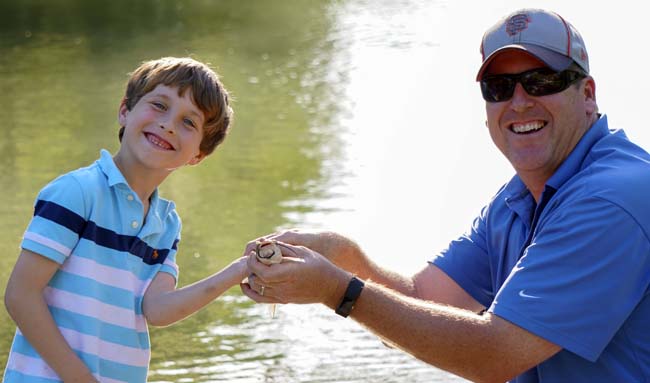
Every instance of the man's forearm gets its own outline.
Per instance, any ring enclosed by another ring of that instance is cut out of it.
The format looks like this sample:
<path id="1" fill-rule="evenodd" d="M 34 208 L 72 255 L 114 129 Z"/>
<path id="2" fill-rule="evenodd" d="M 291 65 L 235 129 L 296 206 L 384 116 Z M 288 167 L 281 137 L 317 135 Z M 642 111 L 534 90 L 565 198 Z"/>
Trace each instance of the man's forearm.
<path id="1" fill-rule="evenodd" d="M 469 311 L 407 297 L 368 281 L 350 316 L 387 342 L 430 364 L 475 381 L 505 381 L 524 371 L 557 352 L 559 348 L 495 316 L 488 314 L 481 316 Z"/>
<path id="2" fill-rule="evenodd" d="M 327 252 L 336 252 L 336 254 L 330 254 L 329 258 L 333 263 L 365 280 L 370 280 L 406 295 L 415 297 L 416 293 L 413 279 L 389 270 L 373 262 L 363 251 L 357 243 L 343 236 L 333 233 L 325 233 L 321 242 L 328 245 L 323 249 L 327 257 Z M 318 251 L 318 247 L 314 250 Z"/>

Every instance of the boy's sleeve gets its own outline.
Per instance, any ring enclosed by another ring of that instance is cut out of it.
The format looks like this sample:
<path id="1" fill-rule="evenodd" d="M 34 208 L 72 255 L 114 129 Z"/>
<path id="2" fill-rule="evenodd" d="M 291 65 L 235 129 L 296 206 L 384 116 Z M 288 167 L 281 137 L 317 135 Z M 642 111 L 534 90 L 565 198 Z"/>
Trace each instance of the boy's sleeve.
<path id="1" fill-rule="evenodd" d="M 35 202 L 33 217 L 24 234 L 21 248 L 39 254 L 60 264 L 68 257 L 78 242 L 87 221 L 84 195 L 79 183 L 72 175 L 65 175 L 56 179 L 41 190 Z"/>
<path id="2" fill-rule="evenodd" d="M 178 249 L 178 245 L 180 241 L 181 237 L 181 230 L 182 226 L 181 221 L 179 216 L 175 212 L 172 216 L 172 220 L 169 231 L 169 235 L 173 240 L 171 247 L 169 250 L 168 254 L 159 271 L 164 272 L 171 274 L 175 279 L 178 283 L 179 268 L 176 262 L 176 258 Z"/>

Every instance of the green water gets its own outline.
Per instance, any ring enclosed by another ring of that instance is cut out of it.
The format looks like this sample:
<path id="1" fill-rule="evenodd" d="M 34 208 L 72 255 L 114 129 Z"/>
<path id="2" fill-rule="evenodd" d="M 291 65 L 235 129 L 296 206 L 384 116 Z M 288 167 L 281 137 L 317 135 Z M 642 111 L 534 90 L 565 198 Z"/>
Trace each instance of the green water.
<path id="1" fill-rule="evenodd" d="M 185 227 L 178 260 L 181 271 L 179 285 L 186 284 L 219 269 L 241 254 L 246 241 L 288 223 L 284 217 L 287 210 L 311 208 L 307 206 L 283 207 L 283 201 L 294 201 L 318 192 L 310 184 L 323 184 L 320 173 L 319 141 L 334 139 L 312 131 L 328 123 L 328 115 L 321 110 L 333 110 L 331 89 L 323 77 L 328 68 L 328 2 L 174 2 L 152 1 L 96 3 L 81 1 L 61 1 L 49 3 L 35 1 L 28 4 L 2 4 L 0 11 L 0 86 L 0 119 L 3 133 L 0 145 L 1 242 L 6 251 L 0 262 L 0 285 L 4 287 L 17 255 L 23 231 L 31 216 L 33 200 L 40 187 L 59 174 L 95 161 L 101 147 L 115 152 L 118 147 L 116 114 L 127 73 L 144 60 L 164 56 L 191 56 L 213 65 L 234 97 L 235 122 L 231 134 L 214 155 L 198 167 L 181 169 L 164 183 L 160 193 L 176 202 Z M 172 328 L 152 331 L 153 368 L 166 360 L 214 352 L 221 338 L 206 343 L 191 335 L 208 323 L 221 322 L 228 324 L 242 322 L 240 308 L 251 305 L 242 299 L 226 303 L 216 302 L 204 312 Z M 14 329 L 4 310 L 0 312 L 0 350 L 8 350 Z M 6 353 L 1 352 L 0 365 L 5 365 Z M 301 97 L 309 93 L 313 102 Z M 242 352 L 237 345 L 231 352 Z"/>
<path id="2" fill-rule="evenodd" d="M 178 170 L 160 187 L 162 196 L 175 201 L 184 224 L 178 259 L 181 286 L 203 278 L 240 256 L 246 241 L 279 228 L 300 225 L 300 217 L 310 213 L 328 213 L 314 201 L 325 200 L 333 193 L 342 145 L 338 115 L 344 112 L 339 101 L 346 82 L 346 68 L 333 60 L 345 42 L 345 29 L 336 25 L 336 13 L 346 2 L 277 0 L 271 1 L 165 1 L 159 0 L 95 2 L 77 0 L 0 2 L 0 199 L 0 240 L 6 252 L 0 259 L 0 293 L 4 293 L 6 281 L 18 255 L 22 234 L 31 216 L 35 196 L 44 185 L 59 174 L 90 164 L 98 157 L 101 148 L 117 151 L 117 111 L 128 73 L 142 61 L 163 56 L 190 56 L 213 65 L 234 99 L 235 121 L 230 135 L 217 151 L 199 166 Z M 353 322 L 342 320 L 315 306 L 280 306 L 278 318 L 271 320 L 264 306 L 252 304 L 235 288 L 201 312 L 169 328 L 151 329 L 152 351 L 150 382 L 249 382 L 428 381 L 433 375 L 444 380 L 446 375 L 398 351 L 387 348 Z M 4 368 L 15 328 L 4 308 L 0 312 L 0 368 Z"/>

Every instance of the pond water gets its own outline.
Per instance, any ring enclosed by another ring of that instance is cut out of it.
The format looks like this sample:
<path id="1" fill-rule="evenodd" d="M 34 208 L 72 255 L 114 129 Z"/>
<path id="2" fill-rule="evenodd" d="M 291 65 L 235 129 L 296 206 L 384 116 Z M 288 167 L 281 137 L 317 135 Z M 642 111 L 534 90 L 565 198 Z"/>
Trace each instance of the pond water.
<path id="1" fill-rule="evenodd" d="M 0 261 L 0 288 L 3 292 L 37 193 L 52 177 L 95 161 L 101 148 L 117 151 L 117 110 L 127 76 L 141 61 L 162 56 L 192 56 L 213 65 L 234 97 L 235 121 L 231 134 L 214 155 L 199 166 L 180 170 L 163 183 L 160 194 L 175 201 L 185 226 L 179 252 L 180 285 L 191 283 L 222 267 L 240 255 L 247 240 L 286 227 L 331 228 L 353 236 L 378 262 L 408 274 L 414 271 L 466 228 L 475 214 L 513 171 L 492 145 L 484 125 L 483 104 L 475 82 L 480 36 L 497 18 L 527 3 L 513 0 L 497 2 L 402 0 L 350 1 L 175 1 L 145 0 L 135 3 L 124 0 L 93 4 L 79 0 L 0 2 L 0 198 L 0 239 L 6 250 Z M 196 315 L 171 327 L 151 330 L 153 352 L 149 382 L 454 382 L 463 380 L 427 365 L 398 350 L 391 349 L 352 320 L 344 320 L 321 306 L 280 306 L 273 320 L 266 306 L 252 304 L 235 288 Z M 650 83 L 637 64 L 648 62 L 647 53 L 640 49 L 644 22 L 635 2 L 621 2 L 602 10 L 590 3 L 550 1 L 543 6 L 556 10 L 576 25 L 588 42 L 601 110 L 609 115 L 611 126 L 623 128 L 644 147 L 650 148 L 650 134 L 643 124 L 645 90 Z M 0 366 L 4 366 L 15 327 L 4 310 L 0 310 Z"/>

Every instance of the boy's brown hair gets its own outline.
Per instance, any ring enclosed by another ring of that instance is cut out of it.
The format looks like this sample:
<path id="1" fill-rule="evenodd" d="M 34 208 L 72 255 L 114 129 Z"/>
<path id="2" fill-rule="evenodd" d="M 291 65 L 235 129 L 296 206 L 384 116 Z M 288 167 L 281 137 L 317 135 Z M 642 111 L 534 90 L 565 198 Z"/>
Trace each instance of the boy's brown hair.
<path id="1" fill-rule="evenodd" d="M 124 101 L 126 108 L 130 111 L 141 98 L 160 84 L 178 87 L 178 93 L 181 97 L 189 88 L 194 103 L 203 112 L 205 119 L 203 138 L 200 145 L 201 154 L 208 155 L 225 139 L 232 119 L 233 112 L 230 106 L 228 93 L 221 83 L 216 73 L 206 65 L 191 58 L 164 57 L 159 59 L 143 62 L 130 76 L 127 86 Z M 120 142 L 123 135 L 124 127 L 121 127 L 119 134 Z"/>

